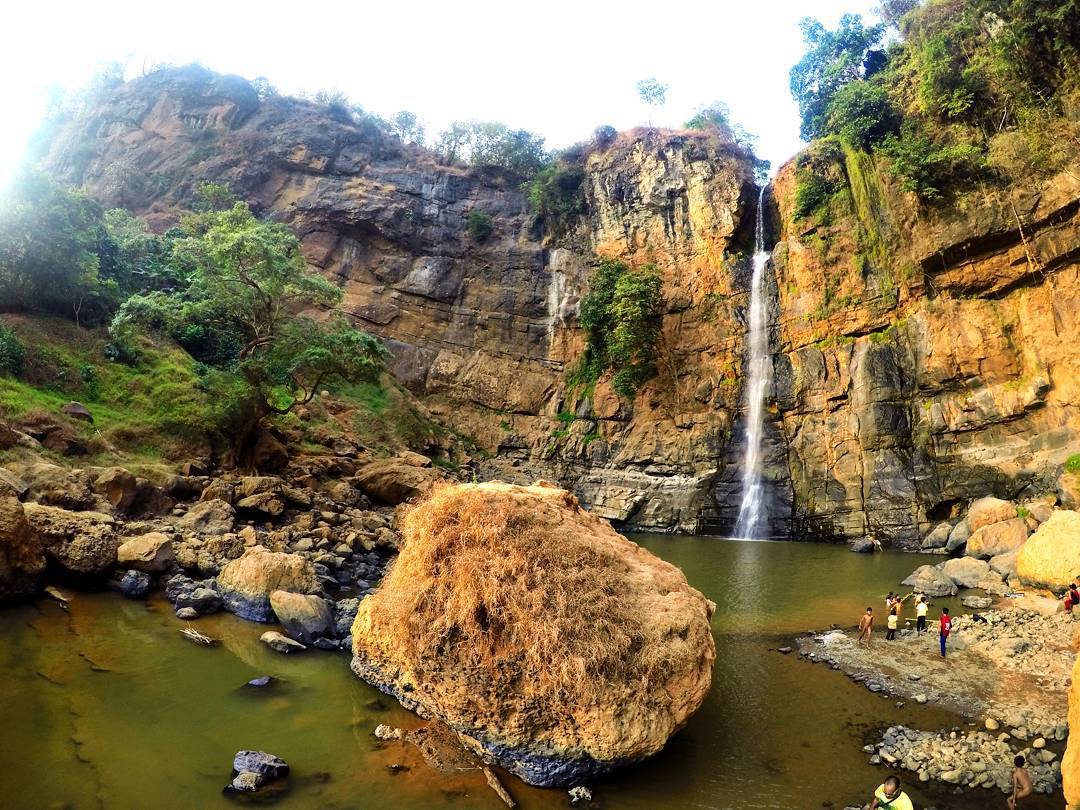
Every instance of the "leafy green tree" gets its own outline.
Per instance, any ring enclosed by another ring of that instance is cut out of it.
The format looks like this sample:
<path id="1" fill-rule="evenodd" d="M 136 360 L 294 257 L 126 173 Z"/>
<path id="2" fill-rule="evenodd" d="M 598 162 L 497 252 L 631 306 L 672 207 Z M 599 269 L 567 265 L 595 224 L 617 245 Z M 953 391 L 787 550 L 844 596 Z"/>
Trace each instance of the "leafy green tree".
<path id="1" fill-rule="evenodd" d="M 881 60 L 875 57 L 884 32 L 884 24 L 865 26 L 859 15 L 845 14 L 840 19 L 838 29 L 830 31 L 814 18 L 804 18 L 800 24 L 803 37 L 808 49 L 804 56 L 790 71 L 790 89 L 798 105 L 801 119 L 800 134 L 806 141 L 826 134 L 829 106 L 835 95 L 848 83 L 864 78 L 868 60 L 876 66 Z"/>
<path id="2" fill-rule="evenodd" d="M 732 129 L 730 109 L 726 103 L 718 101 L 709 105 L 699 108 L 695 114 L 684 123 L 684 128 L 700 130 L 712 127 L 730 133 Z"/>
<path id="3" fill-rule="evenodd" d="M 188 216 L 183 221 L 187 236 L 174 242 L 172 260 L 187 283 L 182 289 L 132 296 L 120 308 L 112 324 L 113 339 L 121 355 L 128 350 L 133 329 L 138 326 L 170 335 L 200 360 L 226 372 L 213 378 L 229 393 L 231 419 L 250 428 L 266 415 L 285 413 L 312 398 L 322 385 L 337 381 L 359 382 L 377 379 L 388 354 L 376 339 L 351 327 L 342 317 L 321 321 L 305 313 L 330 309 L 340 301 L 341 291 L 324 278 L 307 271 L 296 237 L 284 225 L 257 220 L 246 204 L 239 201 L 223 211 L 208 210 Z M 243 380 L 246 393 L 228 378 L 229 373 Z"/>
<path id="4" fill-rule="evenodd" d="M 98 258 L 100 208 L 85 196 L 65 190 L 43 174 L 27 171 L 17 177 L 0 205 L 0 308 L 7 310 L 38 309 L 78 317 L 87 303 L 97 306 L 104 293 L 98 278 Z"/>
<path id="5" fill-rule="evenodd" d="M 534 178 L 523 186 L 531 206 L 544 221 L 551 233 L 557 237 L 568 232 L 577 218 L 586 211 L 586 205 L 583 186 L 586 172 L 579 165 L 559 163 L 542 168 Z"/>
<path id="6" fill-rule="evenodd" d="M 881 0 L 880 5 L 875 9 L 886 25 L 899 30 L 903 18 L 920 5 L 920 0 Z"/>
<path id="7" fill-rule="evenodd" d="M 475 166 L 494 166 L 509 170 L 524 178 L 531 178 L 550 161 L 544 147 L 544 138 L 524 130 L 510 130 L 506 125 L 496 122 L 470 121 L 466 122 L 454 122 L 436 138 L 435 151 L 440 160 L 447 164 L 464 163 Z"/>
<path id="8" fill-rule="evenodd" d="M 388 121 L 391 132 L 397 136 L 402 142 L 423 145 L 425 137 L 425 129 L 423 124 L 415 114 L 409 111 L 403 110 L 392 115 Z"/>
<path id="9" fill-rule="evenodd" d="M 614 370 L 613 387 L 621 396 L 631 398 L 642 384 L 655 375 L 663 308 L 662 278 L 651 265 L 634 272 L 623 262 L 604 259 L 590 277 L 589 290 L 579 307 L 579 321 L 586 334 L 586 349 L 579 372 L 589 379 L 595 379 L 606 369 Z"/>
<path id="10" fill-rule="evenodd" d="M 890 103 L 886 90 L 879 84 L 864 80 L 856 80 L 845 85 L 833 96 L 828 107 L 827 128 L 829 132 L 838 134 L 853 146 L 868 148 L 882 140 L 897 128 L 897 116 Z"/>
<path id="11" fill-rule="evenodd" d="M 644 103 L 652 107 L 662 107 L 666 102 L 667 93 L 669 89 L 669 84 L 660 81 L 654 77 L 650 77 L 638 81 L 636 85 L 637 94 Z"/>
<path id="12" fill-rule="evenodd" d="M 613 381 L 615 391 L 625 397 L 632 397 L 640 386 L 655 375 L 658 343 L 662 321 L 662 279 L 653 267 L 642 271 L 625 273 L 617 279 L 614 289 L 611 310 L 611 315 L 614 326 L 610 338 L 608 350 L 610 366 L 616 369 Z"/>

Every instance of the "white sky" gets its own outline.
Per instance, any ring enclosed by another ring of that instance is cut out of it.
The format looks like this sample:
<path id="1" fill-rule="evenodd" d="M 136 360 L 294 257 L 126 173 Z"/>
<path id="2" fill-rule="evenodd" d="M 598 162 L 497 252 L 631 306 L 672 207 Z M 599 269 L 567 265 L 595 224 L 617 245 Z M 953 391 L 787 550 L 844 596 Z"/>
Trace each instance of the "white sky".
<path id="1" fill-rule="evenodd" d="M 831 27 L 846 10 L 870 15 L 875 0 L 703 0 L 628 2 L 597 0 L 406 2 L 395 0 L 297 3 L 192 0 L 179 4 L 101 0 L 94 2 L 34 0 L 8 4 L 0 31 L 0 185 L 7 181 L 20 159 L 27 139 L 44 113 L 50 86 L 81 87 L 107 60 L 125 61 L 130 75 L 139 73 L 144 63 L 198 61 L 217 71 L 267 77 L 282 92 L 339 88 L 364 108 L 385 115 L 404 108 L 419 114 L 432 134 L 454 118 L 496 120 L 543 134 L 552 148 L 587 138 L 598 124 L 610 124 L 622 129 L 650 120 L 657 125 L 680 125 L 699 106 L 721 99 L 731 107 L 733 119 L 759 135 L 758 154 L 778 164 L 799 149 L 797 114 L 787 89 L 787 72 L 803 51 L 797 23 L 802 16 L 816 16 Z M 670 84 L 667 106 L 658 112 L 647 110 L 635 94 L 636 81 L 652 75 Z"/>

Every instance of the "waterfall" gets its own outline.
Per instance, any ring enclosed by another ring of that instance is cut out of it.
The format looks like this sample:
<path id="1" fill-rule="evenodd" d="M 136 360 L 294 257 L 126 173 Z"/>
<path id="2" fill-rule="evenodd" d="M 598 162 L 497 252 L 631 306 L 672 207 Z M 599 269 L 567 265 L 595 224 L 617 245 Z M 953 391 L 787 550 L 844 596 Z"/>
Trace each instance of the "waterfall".
<path id="1" fill-rule="evenodd" d="M 747 349 L 748 357 L 747 367 L 748 381 L 745 387 L 745 416 L 746 446 L 742 476 L 742 496 L 734 536 L 738 538 L 753 539 L 766 522 L 761 465 L 765 397 L 771 370 L 771 360 L 768 349 L 767 303 L 765 299 L 765 270 L 769 257 L 764 245 L 763 203 L 765 186 L 759 192 L 755 229 L 755 240 L 748 325 Z"/>

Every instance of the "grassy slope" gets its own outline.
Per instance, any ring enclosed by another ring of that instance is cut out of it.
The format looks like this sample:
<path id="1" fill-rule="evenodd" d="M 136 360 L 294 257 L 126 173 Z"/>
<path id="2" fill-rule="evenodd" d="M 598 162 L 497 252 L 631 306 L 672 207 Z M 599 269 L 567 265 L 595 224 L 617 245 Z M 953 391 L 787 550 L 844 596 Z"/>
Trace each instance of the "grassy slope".
<path id="1" fill-rule="evenodd" d="M 14 331 L 27 352 L 19 377 L 0 373 L 0 417 L 12 421 L 41 412 L 86 438 L 91 453 L 79 463 L 119 464 L 151 477 L 168 472 L 176 462 L 206 455 L 210 449 L 206 427 L 214 422 L 213 404 L 202 389 L 196 363 L 184 350 L 164 340 L 145 340 L 139 363 L 133 368 L 106 358 L 107 332 L 102 328 L 85 329 L 57 316 L 0 314 L 0 323 Z M 338 438 L 354 442 L 381 456 L 406 448 L 426 451 L 457 444 L 447 431 L 426 414 L 413 397 L 387 375 L 380 384 L 368 383 L 340 387 L 328 398 L 317 397 L 300 416 L 294 413 L 279 419 L 278 426 L 293 439 L 297 450 L 317 453 L 326 452 Z M 94 417 L 94 425 L 66 418 L 59 409 L 72 399 L 86 405 Z M 452 464 L 447 453 L 436 459 Z"/>

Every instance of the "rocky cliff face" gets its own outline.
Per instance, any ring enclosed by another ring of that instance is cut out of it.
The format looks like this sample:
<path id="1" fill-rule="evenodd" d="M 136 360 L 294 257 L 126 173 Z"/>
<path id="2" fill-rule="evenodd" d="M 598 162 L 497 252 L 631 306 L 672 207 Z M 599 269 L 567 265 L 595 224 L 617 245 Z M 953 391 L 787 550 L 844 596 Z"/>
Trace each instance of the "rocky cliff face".
<path id="1" fill-rule="evenodd" d="M 383 337 L 394 354 L 393 370 L 434 412 L 489 452 L 480 472 L 523 483 L 540 476 L 559 479 L 594 512 L 637 530 L 724 531 L 734 522 L 741 452 L 738 423 L 755 196 L 749 154 L 715 134 L 639 130 L 589 152 L 583 161 L 586 211 L 560 239 L 546 235 L 511 175 L 442 166 L 429 153 L 311 102 L 259 95 L 243 80 L 188 68 L 158 72 L 121 86 L 94 110 L 60 126 L 45 162 L 63 180 L 87 187 L 102 203 L 127 207 L 165 228 L 203 180 L 224 181 L 261 212 L 287 222 L 298 232 L 308 261 L 343 287 L 345 308 L 359 326 Z M 769 282 L 774 363 L 766 453 L 773 530 L 778 536 L 855 537 L 868 534 L 907 544 L 968 499 L 992 492 L 1011 499 L 1053 489 L 1076 440 L 1080 243 L 1080 170 L 954 201 L 931 211 L 920 207 L 868 156 L 840 151 L 824 160 L 841 191 L 828 216 L 794 217 L 795 165 L 784 166 L 766 200 L 777 239 Z M 592 391 L 568 386 L 566 373 L 583 348 L 575 314 L 592 266 L 602 255 L 655 266 L 663 273 L 666 307 L 659 373 L 631 403 L 619 399 L 603 379 Z M 472 210 L 491 216 L 495 230 L 484 242 L 470 237 L 466 224 Z"/>
<path id="2" fill-rule="evenodd" d="M 785 165 L 774 184 L 784 230 L 774 254 L 780 309 L 774 423 L 787 455 L 797 531 L 828 536 L 870 533 L 900 544 L 912 542 L 935 521 L 955 515 L 964 501 L 990 492 L 1014 498 L 1056 491 L 1066 457 L 1080 449 L 1077 389 L 1080 287 L 1080 182 L 1075 171 L 951 200 L 935 209 L 920 208 L 909 194 L 902 193 L 870 157 L 851 151 L 833 156 L 831 167 L 843 190 L 831 209 L 799 219 L 793 214 L 796 165 Z"/>
<path id="3" fill-rule="evenodd" d="M 559 477 L 597 513 L 643 529 L 696 531 L 730 434 L 738 388 L 741 267 L 733 257 L 742 249 L 754 198 L 748 156 L 735 145 L 703 133 L 639 132 L 587 157 L 585 191 L 589 212 L 558 245 L 546 240 L 514 177 L 495 170 L 469 170 L 439 165 L 429 153 L 311 102 L 280 97 L 260 98 L 246 81 L 195 68 L 160 71 L 121 86 L 90 113 L 63 124 L 51 141 L 46 163 L 63 181 L 84 186 L 105 205 L 127 207 L 161 228 L 169 226 L 203 180 L 226 181 L 238 196 L 296 229 L 308 261 L 345 289 L 344 308 L 360 327 L 383 337 L 393 353 L 393 373 L 458 430 L 467 433 L 495 457 L 487 472 L 510 478 Z M 632 404 L 620 400 L 603 381 L 589 396 L 568 397 L 564 371 L 582 349 L 575 312 L 598 254 L 657 265 L 665 277 L 663 373 Z M 474 210 L 491 216 L 495 231 L 482 242 L 469 236 L 466 217 Z"/>

